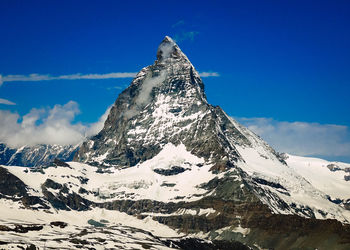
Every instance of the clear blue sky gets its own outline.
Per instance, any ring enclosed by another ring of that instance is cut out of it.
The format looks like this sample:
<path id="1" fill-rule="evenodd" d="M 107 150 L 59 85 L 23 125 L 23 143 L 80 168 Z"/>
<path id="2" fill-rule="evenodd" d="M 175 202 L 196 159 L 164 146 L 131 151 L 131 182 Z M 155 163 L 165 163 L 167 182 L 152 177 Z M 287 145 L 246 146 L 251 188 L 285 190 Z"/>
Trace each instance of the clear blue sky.
<path id="1" fill-rule="evenodd" d="M 199 72 L 218 72 L 221 76 L 203 78 L 209 103 L 220 106 L 230 115 L 237 117 L 265 117 L 280 121 L 343 125 L 348 128 L 350 124 L 350 1 L 119 1 L 32 1 L 2 0 L 0 4 L 0 72 L 1 76 L 38 74 L 55 76 L 75 74 L 102 74 L 114 72 L 138 72 L 142 67 L 152 64 L 155 59 L 157 47 L 166 34 L 177 40 L 180 47 Z M 117 97 L 119 92 L 131 82 L 131 78 L 95 80 L 62 80 L 19 82 L 5 82 L 0 88 L 0 97 L 17 105 L 0 105 L 0 109 L 26 114 L 33 108 L 50 107 L 73 100 L 79 104 L 81 112 L 74 120 L 86 123 L 95 121 Z"/>

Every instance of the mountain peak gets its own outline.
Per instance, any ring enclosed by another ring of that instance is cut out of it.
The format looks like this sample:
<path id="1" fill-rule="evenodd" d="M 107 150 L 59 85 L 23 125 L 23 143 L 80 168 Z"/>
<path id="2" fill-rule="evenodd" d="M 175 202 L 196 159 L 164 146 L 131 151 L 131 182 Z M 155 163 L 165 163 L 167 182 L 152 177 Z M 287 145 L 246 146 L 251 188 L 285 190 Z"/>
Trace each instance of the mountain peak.
<path id="1" fill-rule="evenodd" d="M 170 37 L 166 36 L 160 44 L 157 53 L 157 59 L 154 64 L 143 68 L 134 79 L 128 88 L 121 93 L 113 106 L 102 130 L 99 134 L 85 142 L 75 156 L 75 160 L 101 166 L 131 167 L 150 159 L 159 153 L 165 145 L 171 144 L 176 145 L 184 144 L 186 149 L 198 157 L 202 157 L 215 165 L 215 169 L 225 169 L 233 166 L 240 158 L 239 154 L 235 148 L 233 141 L 240 145 L 248 145 L 249 141 L 245 137 L 235 126 L 221 109 L 208 104 L 204 91 L 204 85 L 199 75 L 187 57 Z"/>
<path id="2" fill-rule="evenodd" d="M 166 35 L 164 39 L 163 40 L 163 41 L 167 41 L 175 43 L 173 39 L 171 37 L 167 36 Z"/>
<path id="3" fill-rule="evenodd" d="M 160 44 L 157 51 L 157 60 L 158 62 L 162 62 L 169 61 L 166 59 L 175 59 L 183 61 L 189 62 L 188 58 L 187 57 L 181 50 L 171 37 L 167 36 L 165 36 L 165 37 L 161 43 Z"/>

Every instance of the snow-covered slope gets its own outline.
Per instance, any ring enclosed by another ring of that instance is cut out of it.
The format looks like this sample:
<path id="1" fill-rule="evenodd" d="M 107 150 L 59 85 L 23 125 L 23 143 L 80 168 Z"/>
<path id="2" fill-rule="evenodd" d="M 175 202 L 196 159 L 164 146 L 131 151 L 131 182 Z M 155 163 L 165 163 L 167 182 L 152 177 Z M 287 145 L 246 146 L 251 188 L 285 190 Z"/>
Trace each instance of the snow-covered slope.
<path id="1" fill-rule="evenodd" d="M 165 202 L 174 201 L 176 202 L 198 200 L 208 192 L 204 189 L 199 188 L 200 184 L 208 182 L 215 177 L 223 175 L 216 175 L 209 171 L 212 165 L 208 165 L 204 164 L 204 160 L 193 155 L 185 149 L 184 145 L 176 146 L 169 144 L 155 157 L 132 168 L 114 169 L 109 169 L 104 172 L 97 167 L 77 162 L 69 162 L 69 167 L 48 167 L 39 172 L 33 172 L 28 169 L 22 167 L 8 166 L 4 166 L 8 171 L 22 180 L 29 189 L 32 195 L 38 194 L 42 196 L 42 190 L 41 186 L 48 178 L 63 185 L 69 183 L 70 191 L 79 193 L 79 189 L 83 188 L 89 192 L 81 195 L 86 199 L 96 202 L 126 199 L 138 200 L 147 199 Z M 172 166 L 177 166 L 176 170 Z"/>
<path id="2" fill-rule="evenodd" d="M 11 166 L 1 166 L 25 184 L 28 195 L 39 197 L 46 202 L 46 209 L 38 203 L 28 205 L 19 195 L 3 197 L 0 201 L 1 225 L 11 228 L 21 225 L 25 227 L 41 226 L 40 230 L 27 233 L 24 241 L 23 234 L 5 230 L 2 234 L 1 240 L 24 244 L 34 243 L 38 246 L 74 248 L 78 245 L 73 242 L 88 242 L 96 247 L 110 247 L 115 246 L 142 249 L 142 245 L 149 245 L 156 249 L 168 249 L 165 241 L 169 239 L 178 240 L 183 239 L 187 234 L 178 229 L 159 224 L 160 218 L 168 218 L 190 216 L 202 218 L 210 218 L 225 213 L 214 204 L 209 203 L 205 206 L 184 206 L 183 202 L 199 202 L 206 197 L 215 197 L 219 187 L 212 189 L 205 188 L 205 184 L 217 179 L 225 181 L 227 176 L 233 176 L 240 184 L 239 188 L 244 191 L 247 186 L 255 187 L 258 197 L 262 189 L 265 195 L 261 196 L 262 201 L 268 203 L 269 207 L 277 205 L 265 198 L 275 195 L 288 204 L 294 204 L 299 207 L 301 216 L 309 217 L 312 211 L 318 219 L 333 218 L 349 224 L 350 214 L 342 203 L 336 204 L 330 200 L 331 194 L 339 194 L 335 197 L 348 197 L 346 190 L 350 190 L 350 183 L 345 181 L 336 186 L 341 180 L 337 172 L 331 171 L 326 167 L 333 163 L 318 159 L 288 155 L 286 160 L 288 165 L 261 159 L 249 149 L 240 149 L 241 156 L 249 160 L 239 166 L 245 173 L 239 177 L 234 169 L 216 174 L 209 171 L 211 165 L 205 165 L 204 161 L 187 151 L 183 145 L 176 146 L 169 144 L 153 158 L 131 168 L 115 169 L 106 169 L 103 173 L 98 167 L 76 162 L 69 162 L 67 166 L 52 166 L 44 169 L 40 172 L 34 172 L 27 168 Z M 77 195 L 92 202 L 89 208 L 68 205 L 66 210 L 56 206 L 58 201 L 70 196 Z M 249 234 L 251 229 L 238 224 L 232 227 L 228 226 L 214 230 L 217 235 L 226 234 L 229 230 L 245 237 Z M 118 200 L 128 201 L 130 207 L 121 212 L 113 210 L 108 205 Z M 135 201 L 144 202 L 144 200 L 153 200 L 153 207 L 131 210 Z M 168 170 L 172 173 L 174 165 L 186 170 L 173 175 L 159 174 L 157 170 Z M 219 239 L 203 231 L 189 236 L 203 238 L 208 240 Z M 74 235 L 75 241 L 66 241 L 59 246 L 59 239 Z M 62 229 L 51 224 L 58 221 L 68 224 Z M 273 213 L 295 213 L 295 211 L 281 210 L 276 208 Z M 349 164 L 335 163 L 343 169 L 348 168 Z M 106 237 L 104 229 L 113 233 L 113 237 Z M 323 185 L 326 177 L 330 186 Z M 102 245 L 97 239 L 105 239 Z M 1 194 L 5 194 L 2 186 Z M 155 201 L 162 202 L 158 206 Z M 52 181 L 48 186 L 48 179 Z M 310 209 L 305 212 L 306 206 Z"/>
<path id="3" fill-rule="evenodd" d="M 70 162 L 68 167 L 61 167 L 53 166 L 44 169 L 40 172 L 21 167 L 3 166 L 12 174 L 18 177 L 27 186 L 29 194 L 43 196 L 42 184 L 48 179 L 62 185 L 69 185 L 69 192 L 79 193 L 84 198 L 93 202 L 106 202 L 116 200 L 152 200 L 162 202 L 187 202 L 199 200 L 215 191 L 206 189 L 201 186 L 216 178 L 221 179 L 228 175 L 232 175 L 238 180 L 246 180 L 245 184 L 256 188 L 257 196 L 276 213 L 289 214 L 295 213 L 305 217 L 315 217 L 321 219 L 332 218 L 346 223 L 350 223 L 350 211 L 346 209 L 350 198 L 350 182 L 344 180 L 345 169 L 350 168 L 350 164 L 329 162 L 324 160 L 305 157 L 300 157 L 288 155 L 286 165 L 277 160 L 272 160 L 258 151 L 250 148 L 239 148 L 240 153 L 246 162 L 239 162 L 239 168 L 245 173 L 240 175 L 233 169 L 216 174 L 209 170 L 214 164 L 206 164 L 203 158 L 199 158 L 186 150 L 183 144 L 177 146 L 168 144 L 154 157 L 131 168 L 110 168 L 103 170 L 97 167 L 77 162 Z M 340 170 L 332 171 L 326 166 L 338 165 Z M 278 203 L 278 198 L 287 204 L 282 209 Z M 51 190 L 54 194 L 59 191 Z"/>
<path id="4" fill-rule="evenodd" d="M 41 249 L 72 249 L 93 247 L 95 249 L 146 249 L 170 249 L 161 238 L 180 238 L 182 235 L 166 226 L 159 223 L 149 218 L 142 220 L 136 218 L 125 213 L 98 208 L 87 211 L 58 211 L 48 212 L 24 209 L 20 209 L 17 204 L 10 201 L 0 200 L 0 205 L 1 217 L 0 222 L 3 230 L 1 230 L 1 242 L 9 242 L 5 248 L 0 247 L 0 249 L 17 249 L 21 246 L 26 248 L 32 244 Z M 7 226 L 9 229 L 16 228 L 17 225 L 18 231 L 4 230 Z M 23 231 L 28 230 L 25 234 L 19 230 Z"/>
<path id="5" fill-rule="evenodd" d="M 295 156 L 291 155 L 287 155 L 286 161 L 293 171 L 294 171 L 302 176 L 313 186 L 330 197 L 327 198 L 333 201 L 333 202 L 346 205 L 350 208 L 350 180 L 347 179 L 347 176 L 350 176 L 350 164 L 339 162 L 331 162 L 321 159 L 316 158 Z"/>
<path id="6" fill-rule="evenodd" d="M 350 198 L 350 182 L 344 181 L 344 175 L 334 174 L 325 166 L 315 164 L 312 169 L 308 168 L 308 162 L 314 160 L 313 158 L 289 156 L 287 160 L 287 166 L 276 161 L 272 161 L 260 155 L 255 151 L 251 149 L 240 149 L 239 151 L 246 162 L 239 166 L 265 191 L 259 195 L 261 200 L 271 208 L 276 213 L 286 214 L 293 213 L 306 217 L 314 217 L 320 219 L 324 219 L 328 218 L 335 219 L 345 223 L 350 223 L 350 213 L 346 204 Z M 289 206 L 279 206 L 275 201 L 277 197 Z M 274 198 L 266 195 L 269 192 L 274 193 Z M 338 203 L 336 198 L 342 198 Z M 329 161 L 327 165 L 332 164 Z"/>

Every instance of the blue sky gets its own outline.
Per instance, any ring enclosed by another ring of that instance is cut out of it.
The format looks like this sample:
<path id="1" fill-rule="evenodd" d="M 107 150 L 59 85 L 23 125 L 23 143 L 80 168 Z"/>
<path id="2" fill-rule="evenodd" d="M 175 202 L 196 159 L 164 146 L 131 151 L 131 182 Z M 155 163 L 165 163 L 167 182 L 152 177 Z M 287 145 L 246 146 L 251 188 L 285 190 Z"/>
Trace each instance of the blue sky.
<path id="1" fill-rule="evenodd" d="M 143 67 L 154 63 L 157 47 L 165 35 L 173 37 L 199 72 L 217 72 L 220 76 L 203 78 L 209 103 L 220 106 L 229 114 L 249 126 L 279 150 L 289 151 L 300 154 L 322 156 L 326 158 L 350 161 L 350 102 L 348 97 L 350 90 L 350 3 L 346 1 L 153 1 L 134 1 L 130 3 L 123 1 L 18 1 L 0 1 L 0 73 L 4 82 L 0 88 L 0 109 L 4 116 L 18 115 L 17 125 L 23 129 L 22 116 L 31 117 L 33 108 L 39 111 L 32 126 L 40 126 L 54 108 L 65 110 L 66 104 L 73 100 L 75 111 L 64 122 L 75 125 L 88 126 L 98 121 L 122 90 L 131 83 L 131 78 L 109 78 L 105 75 L 110 73 L 137 72 Z M 296 132 L 300 139 L 292 142 L 293 147 L 284 145 L 285 136 Z M 303 144 L 311 140 L 316 142 L 307 149 L 297 151 L 294 145 Z M 308 137 L 308 131 L 319 131 L 318 133 Z M 22 81 L 5 81 L 16 77 Z M 23 81 L 23 79 L 36 79 L 36 81 Z M 2 127 L 8 125 L 3 118 Z M 64 75 L 67 79 L 58 79 Z M 277 139 L 271 134 L 279 135 Z"/>

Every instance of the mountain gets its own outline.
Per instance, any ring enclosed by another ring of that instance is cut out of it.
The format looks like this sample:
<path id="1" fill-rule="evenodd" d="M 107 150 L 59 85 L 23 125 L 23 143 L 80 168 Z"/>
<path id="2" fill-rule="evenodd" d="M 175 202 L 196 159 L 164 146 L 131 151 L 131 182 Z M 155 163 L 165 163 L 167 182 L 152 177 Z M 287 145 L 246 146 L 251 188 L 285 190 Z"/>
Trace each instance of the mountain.
<path id="1" fill-rule="evenodd" d="M 204 85 L 198 73 L 186 56 L 171 38 L 165 37 L 157 51 L 157 58 L 153 65 L 143 68 L 127 88 L 117 98 L 100 133 L 84 142 L 75 155 L 73 162 L 56 161 L 39 170 L 8 166 L 0 167 L 0 200 L 2 244 L 15 244 L 29 247 L 29 243 L 42 247 L 62 248 L 129 249 L 167 249 L 172 248 L 197 249 L 350 249 L 350 213 L 349 176 L 350 164 L 327 161 L 278 153 L 259 137 L 230 117 L 220 107 L 210 105 L 205 96 Z"/>
<path id="2" fill-rule="evenodd" d="M 254 147 L 250 139 L 253 135 L 247 136 L 239 124 L 226 115 L 222 109 L 208 104 L 204 91 L 204 85 L 197 72 L 188 59 L 171 38 L 165 37 L 157 50 L 157 59 L 153 65 L 144 68 L 140 71 L 127 89 L 121 93 L 111 110 L 104 127 L 100 133 L 90 140 L 84 142 L 74 160 L 96 165 L 130 167 L 149 159 L 158 154 L 165 145 L 170 144 L 177 145 L 184 144 L 187 150 L 199 157 L 203 157 L 206 162 L 216 163 L 213 168 L 225 170 L 236 166 L 238 161 L 244 161 L 238 151 L 236 146 L 249 147 Z M 277 154 L 265 143 L 259 140 L 266 153 L 273 159 L 279 158 Z"/>
<path id="3" fill-rule="evenodd" d="M 46 166 L 52 163 L 55 158 L 60 159 L 64 161 L 70 161 L 73 159 L 74 155 L 78 149 L 78 145 L 68 145 L 64 146 L 60 145 L 51 145 L 43 144 L 32 146 L 23 146 L 19 148 L 13 148 L 8 146 L 4 143 L 0 143 L 0 165 L 17 166 L 35 167 Z"/>

